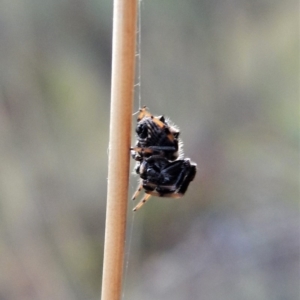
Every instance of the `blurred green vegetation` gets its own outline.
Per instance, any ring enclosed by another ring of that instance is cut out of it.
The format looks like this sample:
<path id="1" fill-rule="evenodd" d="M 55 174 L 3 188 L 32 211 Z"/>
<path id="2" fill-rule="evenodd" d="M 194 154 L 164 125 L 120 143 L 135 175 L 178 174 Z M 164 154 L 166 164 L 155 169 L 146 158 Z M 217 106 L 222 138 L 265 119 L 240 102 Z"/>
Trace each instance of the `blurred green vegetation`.
<path id="1" fill-rule="evenodd" d="M 185 155 L 198 163 L 198 174 L 184 198 L 179 200 L 153 198 L 132 218 L 132 203 L 128 202 L 128 226 L 127 265 L 124 299 L 223 299 L 293 300 L 299 298 L 299 39 L 299 2 L 294 0 L 228 1 L 167 1 L 143 0 L 141 4 L 141 84 L 142 104 L 149 106 L 153 114 L 166 114 L 181 130 Z M 27 299 L 100 299 L 104 227 L 105 220 L 111 59 L 112 1 L 3 0 L 0 7 L 0 267 L 0 300 Z M 136 187 L 137 178 L 133 175 L 130 184 L 130 196 Z M 139 108 L 136 95 L 135 111 Z"/>

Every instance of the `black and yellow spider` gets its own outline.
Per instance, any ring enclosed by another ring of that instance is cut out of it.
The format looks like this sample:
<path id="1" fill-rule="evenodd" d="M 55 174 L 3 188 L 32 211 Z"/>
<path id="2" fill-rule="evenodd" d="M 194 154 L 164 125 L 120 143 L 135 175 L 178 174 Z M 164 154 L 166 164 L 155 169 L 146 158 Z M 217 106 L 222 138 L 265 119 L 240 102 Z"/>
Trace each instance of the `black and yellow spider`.
<path id="1" fill-rule="evenodd" d="M 146 194 L 143 198 L 133 210 L 136 211 L 152 196 L 178 198 L 184 195 L 190 183 L 194 178 L 196 174 L 196 164 L 191 162 L 189 158 L 184 158 L 181 150 L 182 144 L 179 140 L 179 136 L 180 132 L 178 128 L 173 125 L 169 125 L 168 121 L 165 120 L 164 116 L 155 117 L 148 112 L 146 106 L 139 110 L 136 129 L 137 139 L 136 146 L 131 148 L 131 155 L 136 161 L 135 171 L 140 177 L 140 183 L 132 198 L 134 201 L 143 187 Z"/>

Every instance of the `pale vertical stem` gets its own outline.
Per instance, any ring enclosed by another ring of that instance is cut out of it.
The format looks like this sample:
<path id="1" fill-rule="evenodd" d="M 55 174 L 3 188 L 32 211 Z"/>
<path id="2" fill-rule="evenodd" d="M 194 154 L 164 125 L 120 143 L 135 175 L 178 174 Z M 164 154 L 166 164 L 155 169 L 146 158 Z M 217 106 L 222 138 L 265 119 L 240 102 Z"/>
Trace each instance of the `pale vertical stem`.
<path id="1" fill-rule="evenodd" d="M 135 60 L 135 44 L 137 7 L 136 0 L 114 0 L 113 27 L 112 79 L 111 92 L 111 102 L 110 125 L 108 179 L 107 200 L 104 256 L 102 290 L 101 300 L 119 300 L 121 297 L 125 239 L 128 187 L 131 132 L 134 78 Z"/>

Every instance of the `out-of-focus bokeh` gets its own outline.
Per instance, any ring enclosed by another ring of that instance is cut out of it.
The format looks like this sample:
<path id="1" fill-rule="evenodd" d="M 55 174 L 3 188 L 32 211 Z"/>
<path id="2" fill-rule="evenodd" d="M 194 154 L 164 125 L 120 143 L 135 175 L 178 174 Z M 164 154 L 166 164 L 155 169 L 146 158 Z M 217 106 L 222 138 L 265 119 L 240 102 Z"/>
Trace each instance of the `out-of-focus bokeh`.
<path id="1" fill-rule="evenodd" d="M 198 164 L 198 174 L 184 198 L 178 200 L 153 198 L 133 216 L 131 210 L 134 204 L 128 201 L 128 229 L 124 286 L 124 299 L 163 300 L 203 299 L 242 300 L 299 300 L 299 32 L 299 3 L 295 0 L 254 0 L 176 1 L 143 0 L 141 4 L 141 86 L 142 104 L 149 106 L 153 114 L 164 114 L 180 127 L 186 155 Z M 95 299 L 100 298 L 106 199 L 107 165 L 110 95 L 112 15 L 112 1 L 54 0 L 2 0 L 0 7 L 0 300 Z M 138 178 L 131 176 L 129 197 L 136 187 Z M 136 96 L 135 111 L 139 107 Z"/>

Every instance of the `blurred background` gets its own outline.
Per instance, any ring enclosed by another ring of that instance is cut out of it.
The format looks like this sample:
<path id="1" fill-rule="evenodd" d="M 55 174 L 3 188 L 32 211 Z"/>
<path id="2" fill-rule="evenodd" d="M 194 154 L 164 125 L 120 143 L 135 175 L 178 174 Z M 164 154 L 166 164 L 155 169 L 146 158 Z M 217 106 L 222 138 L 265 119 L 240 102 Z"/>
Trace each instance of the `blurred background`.
<path id="1" fill-rule="evenodd" d="M 178 200 L 153 198 L 133 216 L 131 210 L 135 204 L 128 201 L 128 229 L 124 286 L 124 299 L 163 300 L 201 299 L 299 300 L 299 166 L 299 3 L 295 0 L 217 0 L 213 1 L 143 0 L 141 8 L 141 85 L 142 105 L 146 104 L 154 115 L 164 114 L 180 127 L 185 155 L 198 164 L 198 174 L 184 198 Z M 0 6 L 0 269 L 0 300 L 100 299 L 106 201 L 111 61 L 112 1 L 54 0 L 2 0 Z M 135 191 L 138 177 L 131 175 L 129 197 Z M 137 95 L 134 108 L 139 108 Z"/>

